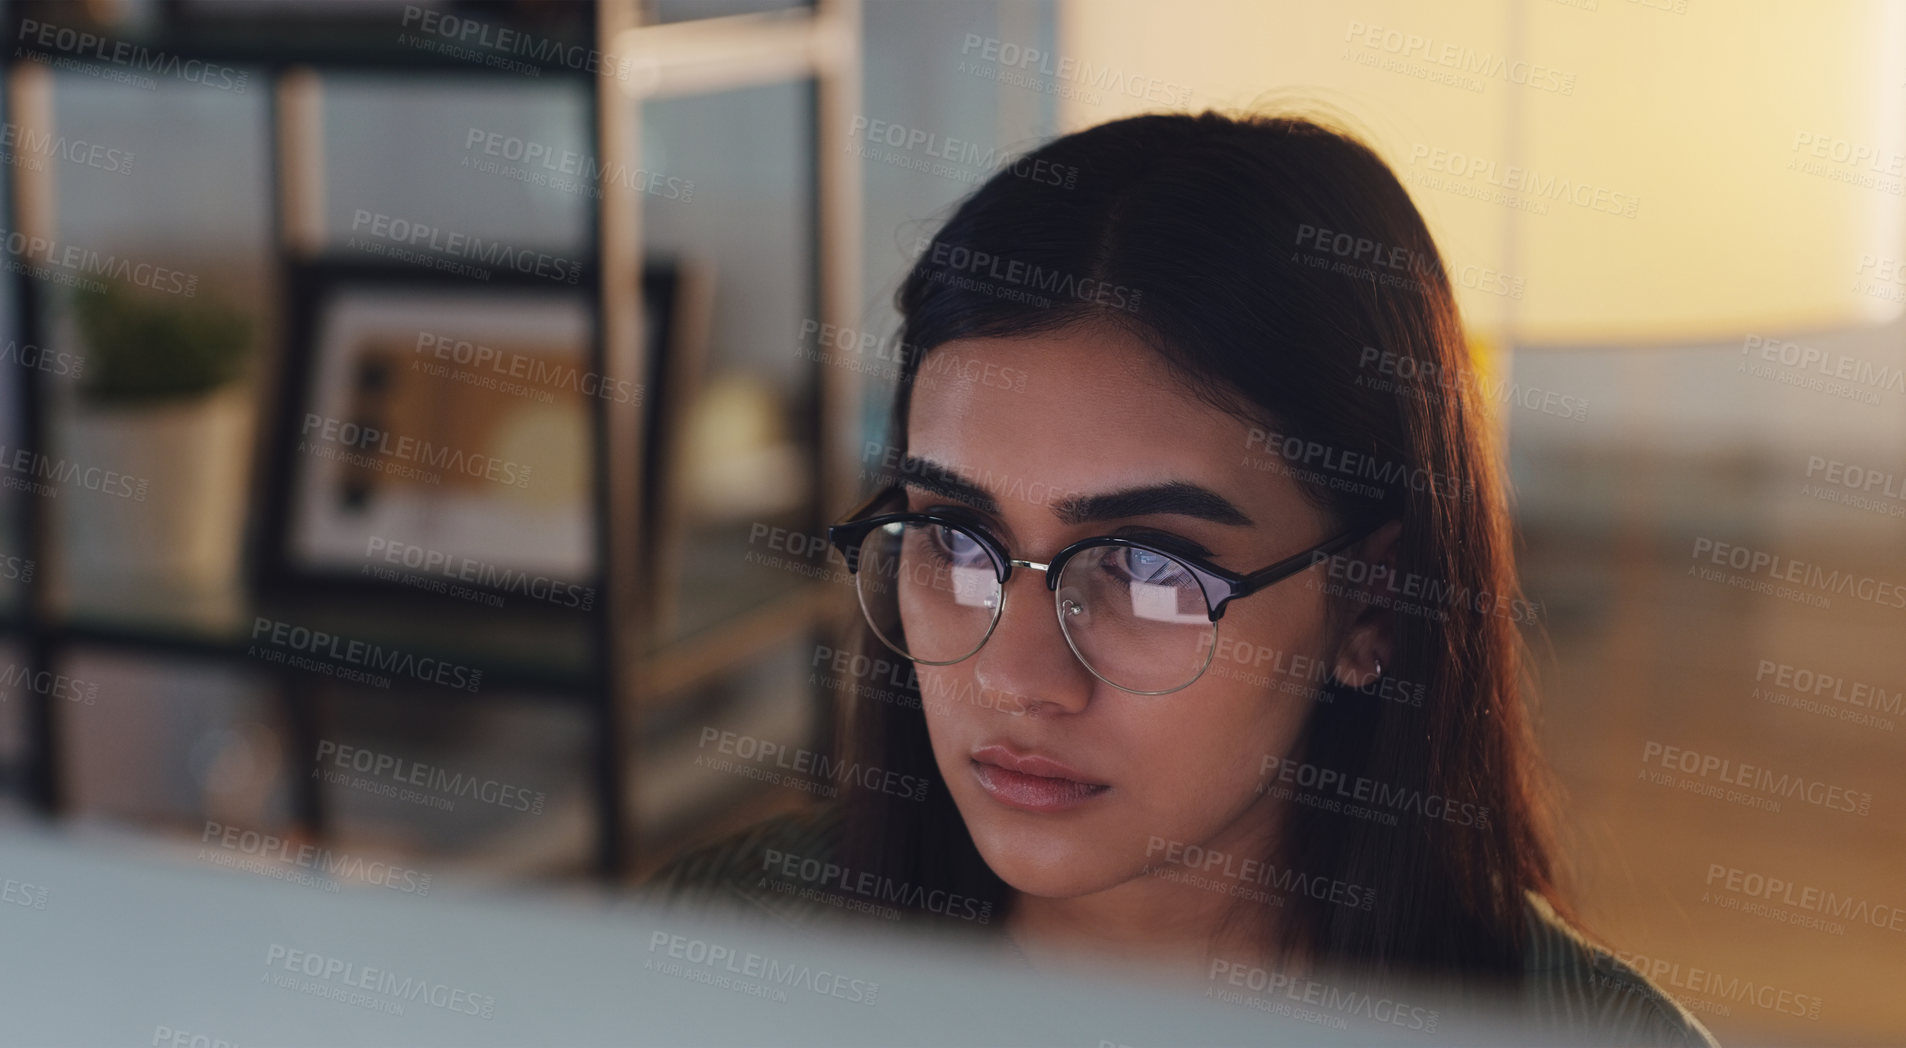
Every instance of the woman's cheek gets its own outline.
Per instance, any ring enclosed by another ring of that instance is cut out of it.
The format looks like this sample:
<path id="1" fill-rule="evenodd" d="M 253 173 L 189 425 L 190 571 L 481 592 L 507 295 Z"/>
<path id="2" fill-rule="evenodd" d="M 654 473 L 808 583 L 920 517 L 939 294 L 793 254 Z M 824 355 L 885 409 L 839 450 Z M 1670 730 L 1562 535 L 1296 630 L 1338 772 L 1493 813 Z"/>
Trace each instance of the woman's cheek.
<path id="1" fill-rule="evenodd" d="M 1213 682 L 1215 686 L 1186 704 L 1198 714 L 1179 718 L 1175 724 L 1159 725 L 1153 738 L 1162 751 L 1156 754 L 1157 765 L 1172 764 L 1178 771 L 1172 778 L 1182 785 L 1185 806 L 1228 812 L 1250 802 L 1257 796 L 1265 755 L 1283 755 L 1294 742 L 1304 714 L 1300 705 L 1260 687 L 1220 679 Z"/>
<path id="2" fill-rule="evenodd" d="M 924 715 L 936 758 L 959 737 L 962 724 L 976 713 L 971 703 L 949 700 L 946 696 L 955 694 L 955 682 L 943 671 L 918 670 Z M 950 779 L 949 769 L 942 767 L 942 772 Z"/>

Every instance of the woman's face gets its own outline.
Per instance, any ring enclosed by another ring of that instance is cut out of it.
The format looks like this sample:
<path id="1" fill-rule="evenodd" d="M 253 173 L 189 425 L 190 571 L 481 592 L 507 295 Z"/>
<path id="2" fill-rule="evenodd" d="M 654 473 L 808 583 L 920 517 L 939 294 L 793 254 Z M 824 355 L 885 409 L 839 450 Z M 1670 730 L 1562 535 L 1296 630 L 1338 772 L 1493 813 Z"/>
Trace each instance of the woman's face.
<path id="1" fill-rule="evenodd" d="M 1188 688 L 1165 695 L 1132 695 L 1096 678 L 1069 649 L 1041 572 L 1015 568 L 996 629 L 978 653 L 951 666 L 917 666 L 936 761 L 980 853 L 1007 884 L 1030 895 L 1070 898 L 1115 888 L 1194 845 L 1250 859 L 1262 856 L 1276 800 L 1258 791 L 1265 756 L 1289 751 L 1322 679 L 1309 660 L 1327 660 L 1326 598 L 1315 567 L 1229 605 L 1219 624 L 1219 648 L 1208 670 Z M 1262 433 L 1180 388 L 1159 358 L 1133 336 L 1111 326 L 1079 326 L 1062 332 L 1015 339 L 971 339 L 941 345 L 933 353 L 956 355 L 958 368 L 936 369 L 914 389 L 907 439 L 909 456 L 943 467 L 977 490 L 958 495 L 908 484 L 909 510 L 959 507 L 1003 542 L 1012 557 L 1042 563 L 1079 538 L 1140 530 L 1171 533 L 1208 550 L 1208 560 L 1237 572 L 1256 570 L 1324 541 L 1330 523 L 1269 460 Z M 1065 512 L 1068 498 L 1127 494 L 1117 516 L 1086 520 Z M 1144 494 L 1167 484 L 1180 493 L 1168 502 Z"/>

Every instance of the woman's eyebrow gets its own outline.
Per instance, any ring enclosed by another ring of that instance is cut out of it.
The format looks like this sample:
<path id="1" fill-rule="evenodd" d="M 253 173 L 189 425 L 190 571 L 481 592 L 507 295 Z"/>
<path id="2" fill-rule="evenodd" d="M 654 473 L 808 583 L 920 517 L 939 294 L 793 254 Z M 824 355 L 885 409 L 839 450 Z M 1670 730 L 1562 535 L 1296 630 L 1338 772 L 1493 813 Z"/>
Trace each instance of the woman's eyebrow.
<path id="1" fill-rule="evenodd" d="M 1250 526 L 1255 522 L 1231 501 L 1204 487 L 1187 482 L 1177 481 L 1094 495 L 1073 497 L 1054 506 L 1055 515 L 1070 525 L 1158 514 L 1186 516 L 1234 526 Z M 996 516 L 1000 513 L 998 501 L 985 489 L 958 475 L 953 469 L 929 460 L 907 455 L 900 467 L 908 485 L 967 504 L 978 511 Z"/>
<path id="2" fill-rule="evenodd" d="M 1157 514 L 1188 516 L 1227 525 L 1246 526 L 1253 524 L 1252 519 L 1226 498 L 1204 487 L 1181 481 L 1140 487 L 1102 494 L 1072 498 L 1054 509 L 1064 523 L 1072 525 Z"/>
<path id="3" fill-rule="evenodd" d="M 981 512 L 994 516 L 1000 513 L 998 502 L 983 488 L 965 479 L 952 469 L 934 461 L 908 455 L 901 463 L 900 471 L 905 478 L 905 484 L 940 496 L 957 500 Z"/>

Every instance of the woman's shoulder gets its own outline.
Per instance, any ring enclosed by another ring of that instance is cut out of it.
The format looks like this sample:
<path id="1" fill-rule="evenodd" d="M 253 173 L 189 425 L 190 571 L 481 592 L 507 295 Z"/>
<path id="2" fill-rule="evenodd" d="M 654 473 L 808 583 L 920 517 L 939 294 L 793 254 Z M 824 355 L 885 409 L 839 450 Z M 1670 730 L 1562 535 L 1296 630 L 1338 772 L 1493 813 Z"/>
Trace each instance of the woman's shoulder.
<path id="1" fill-rule="evenodd" d="M 1524 1000 L 1542 1026 L 1563 1031 L 1593 1031 L 1615 1037 L 1623 1044 L 1719 1048 L 1711 1033 L 1689 1012 L 1651 983 L 1645 976 L 1588 939 L 1561 917 L 1545 898 L 1531 892 L 1525 912 L 1530 932 L 1524 967 Z"/>
<path id="2" fill-rule="evenodd" d="M 822 883 L 838 852 L 842 814 L 838 803 L 828 802 L 795 812 L 778 814 L 675 857 L 643 882 L 637 893 L 652 905 L 667 909 L 740 912 L 770 917 L 790 923 L 805 923 L 822 914 L 816 892 L 802 890 Z"/>

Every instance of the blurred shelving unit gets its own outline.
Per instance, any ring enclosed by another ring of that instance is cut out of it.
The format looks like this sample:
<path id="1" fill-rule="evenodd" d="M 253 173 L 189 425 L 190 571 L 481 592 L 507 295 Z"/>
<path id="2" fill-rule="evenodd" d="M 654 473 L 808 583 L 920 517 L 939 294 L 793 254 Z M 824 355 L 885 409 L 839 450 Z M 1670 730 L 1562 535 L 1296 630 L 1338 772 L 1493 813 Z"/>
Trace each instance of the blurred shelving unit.
<path id="1" fill-rule="evenodd" d="M 288 376 L 305 282 L 335 264 L 325 250 L 322 103 L 326 75 L 399 74 L 417 83 L 506 83 L 516 72 L 393 41 L 340 24 L 193 18 L 187 4 L 164 4 L 157 24 L 112 31 L 170 55 L 254 70 L 254 90 L 268 92 L 274 234 L 273 319 L 259 391 L 260 449 L 254 473 L 247 577 L 228 598 L 190 607 L 165 592 L 115 591 L 111 610 L 75 612 L 61 596 L 63 549 L 47 498 L 17 498 L 14 531 L 22 555 L 41 567 L 11 606 L 0 610 L 0 641 L 14 643 L 26 673 L 57 669 L 85 651 L 226 664 L 271 679 L 285 731 L 294 826 L 301 836 L 323 841 L 333 824 L 322 786 L 302 763 L 326 734 L 326 702 L 434 702 L 452 718 L 469 704 L 526 701 L 522 696 L 561 700 L 587 720 L 587 792 L 595 874 L 619 882 L 653 866 L 653 852 L 676 838 L 789 805 L 789 794 L 739 777 L 717 803 L 638 832 L 644 718 L 682 718 L 717 681 L 818 635 L 839 588 L 804 580 L 683 610 L 665 589 L 700 579 L 688 545 L 696 525 L 676 506 L 687 416 L 680 403 L 590 397 L 590 511 L 598 601 L 590 613 L 538 609 L 489 612 L 425 593 L 379 595 L 288 583 L 259 568 L 260 551 L 283 526 L 282 478 L 269 476 L 271 442 L 285 440 L 296 405 Z M 768 84 L 807 85 L 812 196 L 789 203 L 803 215 L 812 264 L 807 316 L 848 327 L 859 314 L 860 170 L 845 138 L 861 91 L 859 0 L 817 0 L 815 6 L 669 21 L 636 0 L 576 2 L 480 9 L 481 16 L 504 21 L 514 12 L 571 12 L 561 43 L 636 71 L 620 79 L 560 61 L 543 63 L 536 77 L 578 84 L 587 91 L 588 149 L 606 169 L 639 170 L 645 102 Z M 642 282 L 645 276 L 644 194 L 625 179 L 602 177 L 589 198 L 587 289 L 594 323 L 589 365 L 606 382 L 651 383 L 684 363 L 650 357 Z M 248 630 L 257 616 L 290 619 L 439 658 L 480 662 L 487 696 L 361 695 L 311 674 L 247 659 Z M 795 402 L 804 494 L 794 521 L 811 533 L 852 496 L 860 392 L 853 372 L 809 361 Z M 51 818 L 66 812 L 69 738 L 59 699 L 25 693 L 26 750 L 12 778 L 34 809 Z M 11 123 L 51 133 L 55 77 L 47 62 L 9 61 L 5 102 Z M 8 230 L 50 236 L 58 220 L 48 176 L 21 168 L 10 173 L 3 220 Z M 53 337 L 54 311 L 45 284 L 15 266 L 12 338 L 36 346 Z M 21 451 L 48 449 L 54 398 L 47 377 L 28 370 L 16 390 Z M 29 15 L 80 24 L 91 8 L 28 5 L 5 9 L 9 32 Z M 815 712 L 823 699 L 811 688 L 803 698 Z"/>

